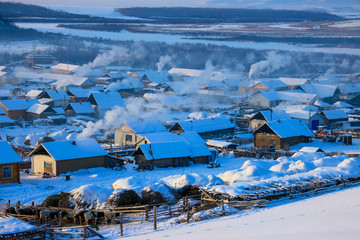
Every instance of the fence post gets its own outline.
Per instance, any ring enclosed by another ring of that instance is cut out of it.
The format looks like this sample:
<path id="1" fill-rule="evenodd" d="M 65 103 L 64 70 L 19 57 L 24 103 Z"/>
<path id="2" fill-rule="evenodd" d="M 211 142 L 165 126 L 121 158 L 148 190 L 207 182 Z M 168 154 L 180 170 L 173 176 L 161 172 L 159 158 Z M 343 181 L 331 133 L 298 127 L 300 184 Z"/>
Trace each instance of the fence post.
<path id="1" fill-rule="evenodd" d="M 84 223 L 83 230 L 83 239 L 85 240 L 86 238 L 86 226 Z"/>
<path id="2" fill-rule="evenodd" d="M 20 200 L 19 200 L 16 205 L 18 214 L 18 217 L 20 217 L 20 211 L 19 213 L 20 205 Z"/>
<path id="3" fill-rule="evenodd" d="M 58 214 L 59 220 L 59 224 L 61 227 L 62 223 L 62 212 L 61 210 Z"/>
<path id="4" fill-rule="evenodd" d="M 122 214 L 121 212 L 119 216 L 120 228 L 120 237 L 123 237 L 123 225 Z"/>
<path id="5" fill-rule="evenodd" d="M 149 217 L 148 206 L 145 206 L 145 221 L 149 221 Z"/>
<path id="6" fill-rule="evenodd" d="M 172 209 L 170 204 L 169 209 L 169 218 L 172 218 Z"/>
<path id="7" fill-rule="evenodd" d="M 292 196 L 292 190 L 290 185 L 289 187 L 289 197 L 291 200 Z"/>
<path id="8" fill-rule="evenodd" d="M 225 216 L 225 210 L 224 205 L 224 201 L 222 198 L 221 202 L 222 212 L 222 216 Z"/>
<path id="9" fill-rule="evenodd" d="M 190 212 L 189 201 L 188 197 L 185 197 L 186 205 L 187 217 L 186 220 L 188 224 L 190 221 Z"/>
<path id="10" fill-rule="evenodd" d="M 153 219 L 154 217 L 153 222 L 153 228 L 155 232 L 157 229 L 157 221 L 156 210 L 156 206 L 153 206 Z"/>

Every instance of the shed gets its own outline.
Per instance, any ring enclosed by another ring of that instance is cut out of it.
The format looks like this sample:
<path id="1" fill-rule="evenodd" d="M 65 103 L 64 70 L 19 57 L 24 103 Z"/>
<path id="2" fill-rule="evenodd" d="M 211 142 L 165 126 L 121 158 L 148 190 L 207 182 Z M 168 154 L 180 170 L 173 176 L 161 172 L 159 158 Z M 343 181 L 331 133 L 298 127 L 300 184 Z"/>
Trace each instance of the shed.
<path id="1" fill-rule="evenodd" d="M 87 100 L 87 102 L 90 102 L 95 111 L 96 115 L 96 117 L 100 118 L 104 117 L 106 112 L 112 109 L 116 106 L 125 108 L 125 104 L 121 96 L 118 92 L 92 92 Z"/>
<path id="2" fill-rule="evenodd" d="M 141 165 L 145 165 L 149 163 L 153 166 L 162 167 L 166 167 L 173 166 L 171 167 L 182 166 L 189 166 L 190 160 L 192 154 L 190 150 L 187 145 L 183 142 L 168 142 L 166 143 L 142 144 L 137 149 L 132 155 L 135 159 L 136 164 Z"/>
<path id="3" fill-rule="evenodd" d="M 70 99 L 70 102 L 85 102 L 90 95 L 91 93 L 91 89 L 85 89 L 77 87 L 73 87 L 75 88 L 68 88 L 66 91 Z"/>
<path id="4" fill-rule="evenodd" d="M 33 98 L 35 99 L 39 97 L 43 92 L 43 90 L 31 90 L 25 95 L 27 99 L 28 98 Z"/>
<path id="5" fill-rule="evenodd" d="M 348 121 L 349 120 L 349 116 L 348 115 L 344 110 L 339 109 L 337 110 L 325 110 L 319 113 L 324 117 L 324 124 L 328 126 L 330 128 L 335 128 L 338 122 L 344 121 Z"/>
<path id="6" fill-rule="evenodd" d="M 0 103 L 0 107 L 6 112 L 6 116 L 13 120 L 17 120 L 20 118 L 26 119 L 27 115 L 26 111 L 32 106 L 32 105 L 40 103 L 37 99 L 16 99 L 12 100 L 1 100 Z"/>
<path id="7" fill-rule="evenodd" d="M 27 120 L 31 120 L 29 121 L 36 120 L 42 118 L 46 118 L 49 116 L 51 116 L 56 115 L 56 111 L 49 106 L 47 105 L 38 104 L 34 104 L 26 111 L 27 113 Z"/>
<path id="8" fill-rule="evenodd" d="M 82 115 L 94 117 L 95 115 L 95 111 L 91 105 L 90 102 L 72 102 L 65 108 L 66 114 L 67 116 L 71 116 Z"/>
<path id="9" fill-rule="evenodd" d="M 71 171 L 96 167 L 105 167 L 107 155 L 107 152 L 99 145 L 95 139 L 88 138 L 74 141 L 63 141 L 42 143 L 31 152 L 28 156 L 31 157 L 32 171 L 37 174 L 53 174 L 54 176 Z"/>
<path id="10" fill-rule="evenodd" d="M 261 127 L 254 131 L 254 147 L 260 147 L 269 148 L 273 146 L 278 150 L 283 149 L 288 150 L 289 146 L 303 142 L 309 142 L 311 137 L 314 137 L 314 135 L 307 125 L 304 120 L 291 119 L 286 120 L 281 120 L 268 122 L 261 126 Z"/>
<path id="11" fill-rule="evenodd" d="M 50 90 L 50 89 L 45 91 L 37 98 L 41 99 L 48 100 L 49 105 L 50 105 L 53 107 L 66 107 L 68 104 L 70 99 L 68 95 L 65 91 L 60 89 L 58 90 Z"/>
<path id="12" fill-rule="evenodd" d="M 214 148 L 220 149 L 221 150 L 226 149 L 228 150 L 233 149 L 233 150 L 237 148 L 237 144 L 230 142 L 215 140 L 207 140 L 206 142 L 207 146 Z"/>
<path id="13" fill-rule="evenodd" d="M 324 152 L 321 148 L 317 147 L 313 147 L 309 146 L 308 147 L 304 147 L 299 150 L 299 152 L 308 152 L 312 153 L 317 152 Z"/>
<path id="14" fill-rule="evenodd" d="M 196 131 L 201 137 L 206 139 L 209 138 L 222 136 L 230 134 L 234 134 L 235 129 L 235 125 L 230 122 L 230 120 L 224 117 L 216 117 L 212 118 L 203 119 L 195 120 L 186 120 L 177 122 L 168 130 L 175 133 L 180 132 Z"/>
<path id="15" fill-rule="evenodd" d="M 22 162 L 22 160 L 19 156 L 6 141 L 0 141 L 0 150 L 1 154 L 0 159 L 0 183 L 7 183 L 16 182 L 20 183 L 20 162 Z"/>
<path id="16" fill-rule="evenodd" d="M 159 121 L 151 120 L 147 120 L 143 121 L 139 120 L 135 120 L 123 125 L 120 129 L 115 130 L 115 144 L 124 145 L 134 145 L 142 139 L 144 137 L 140 136 L 140 135 L 144 133 L 161 132 L 167 132 L 167 130 Z"/>

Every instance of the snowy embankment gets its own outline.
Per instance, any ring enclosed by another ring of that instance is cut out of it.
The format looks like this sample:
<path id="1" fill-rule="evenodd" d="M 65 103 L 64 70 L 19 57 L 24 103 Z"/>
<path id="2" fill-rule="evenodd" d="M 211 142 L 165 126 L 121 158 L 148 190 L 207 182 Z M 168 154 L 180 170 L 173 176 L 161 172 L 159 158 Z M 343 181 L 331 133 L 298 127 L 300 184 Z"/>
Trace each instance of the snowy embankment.
<path id="1" fill-rule="evenodd" d="M 181 168 L 166 168 L 150 171 L 138 172 L 133 169 L 133 165 L 126 165 L 127 170 L 118 171 L 102 168 L 95 168 L 71 173 L 71 181 L 65 181 L 65 175 L 50 179 L 43 179 L 38 176 L 21 175 L 21 184 L 3 184 L 0 188 L 0 202 L 5 202 L 9 199 L 13 202 L 20 201 L 25 204 L 29 204 L 33 201 L 37 204 L 41 204 L 48 196 L 65 192 L 71 193 L 76 208 L 102 208 L 139 203 L 172 202 L 185 194 L 184 189 L 189 186 L 197 186 L 206 188 L 212 191 L 229 194 L 234 197 L 242 194 L 267 193 L 272 193 L 274 189 L 285 189 L 289 186 L 306 186 L 315 181 L 322 182 L 339 180 L 341 175 L 346 179 L 360 177 L 360 158 L 350 158 L 346 156 L 337 156 L 327 157 L 322 153 L 297 153 L 292 157 L 281 157 L 276 160 L 261 160 L 242 158 L 235 158 L 231 155 L 219 157 L 221 168 L 208 169 L 204 164 L 199 164 Z M 148 201 L 143 201 L 150 198 Z"/>
<path id="2" fill-rule="evenodd" d="M 360 203 L 359 199 L 360 191 L 360 187 L 352 188 L 323 195 L 292 202 L 282 205 L 273 206 L 263 209 L 257 209 L 230 216 L 196 223 L 176 225 L 167 225 L 157 231 L 152 231 L 151 228 L 131 226 L 125 226 L 124 233 L 125 239 L 134 239 L 138 240 L 147 239 L 173 239 L 171 240 L 195 239 L 199 240 L 224 239 L 230 240 L 245 239 L 249 240 L 254 239 L 283 240 L 297 239 L 336 240 L 341 239 L 354 240 L 359 238 L 360 231 L 358 221 L 358 217 L 360 214 Z M 105 227 L 100 230 L 102 234 L 110 239 L 120 239 L 118 228 L 113 228 Z"/>

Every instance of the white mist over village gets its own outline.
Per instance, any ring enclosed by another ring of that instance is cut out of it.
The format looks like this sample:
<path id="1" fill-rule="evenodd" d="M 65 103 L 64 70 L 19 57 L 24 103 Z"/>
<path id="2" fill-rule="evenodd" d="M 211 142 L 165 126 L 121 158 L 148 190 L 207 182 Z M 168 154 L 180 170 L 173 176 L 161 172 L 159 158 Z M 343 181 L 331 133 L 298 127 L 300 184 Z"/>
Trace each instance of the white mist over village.
<path id="1" fill-rule="evenodd" d="M 100 7 L 94 0 L 86 3 L 75 1 L 61 3 L 50 1 L 0 1 L 0 239 L 261 239 L 358 239 L 360 160 L 360 6 L 356 0 L 343 3 L 331 0 L 295 3 L 278 0 L 260 1 L 203 1 L 166 3 L 157 0 L 150 3 L 124 1 L 120 3 L 107 0 Z"/>

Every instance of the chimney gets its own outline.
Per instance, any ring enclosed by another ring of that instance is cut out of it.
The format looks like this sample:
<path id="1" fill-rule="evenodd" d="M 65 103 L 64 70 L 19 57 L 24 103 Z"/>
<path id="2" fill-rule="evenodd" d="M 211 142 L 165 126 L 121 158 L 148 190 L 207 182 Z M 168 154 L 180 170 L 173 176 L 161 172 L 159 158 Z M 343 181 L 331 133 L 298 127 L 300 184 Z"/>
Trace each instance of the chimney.
<path id="1" fill-rule="evenodd" d="M 74 141 L 72 141 L 72 145 L 76 145 L 76 142 Z"/>

